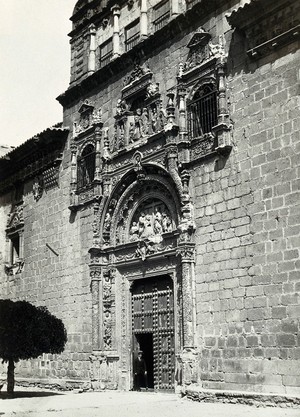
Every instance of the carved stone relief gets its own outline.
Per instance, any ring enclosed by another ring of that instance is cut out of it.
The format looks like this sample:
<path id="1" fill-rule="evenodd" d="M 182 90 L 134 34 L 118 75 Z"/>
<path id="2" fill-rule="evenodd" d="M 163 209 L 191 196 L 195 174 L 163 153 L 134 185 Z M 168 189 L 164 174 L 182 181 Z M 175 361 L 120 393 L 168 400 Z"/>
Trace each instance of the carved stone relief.
<path id="1" fill-rule="evenodd" d="M 16 205 L 8 215 L 6 232 L 9 233 L 24 226 L 23 209 L 23 205 Z"/>
<path id="2" fill-rule="evenodd" d="M 113 321 L 113 313 L 114 295 L 112 289 L 113 285 L 114 275 L 113 270 L 106 270 L 103 274 L 102 299 L 103 297 L 103 336 L 104 350 L 108 350 L 112 348 L 112 343 Z"/>
<path id="3" fill-rule="evenodd" d="M 37 201 L 41 198 L 43 191 L 44 186 L 42 177 L 36 177 L 33 183 L 33 196 L 35 201 Z"/>
<path id="4" fill-rule="evenodd" d="M 201 27 L 200 30 L 194 34 L 188 45 L 187 45 L 190 50 L 188 56 L 187 60 L 182 69 L 181 65 L 179 72 L 179 76 L 182 76 L 182 71 L 187 71 L 208 61 L 212 58 L 225 58 L 224 39 L 221 35 L 219 38 L 219 43 L 213 44 L 211 40 L 211 35 L 203 29 Z"/>
<path id="5" fill-rule="evenodd" d="M 143 203 L 138 209 L 134 215 L 129 229 L 129 241 L 134 241 L 147 238 L 157 242 L 161 241 L 161 236 L 163 233 L 170 232 L 174 229 L 174 225 L 168 208 L 167 208 L 166 204 L 162 202 L 157 199 L 152 199 Z"/>
<path id="6" fill-rule="evenodd" d="M 153 75 L 146 63 L 142 65 L 135 64 L 134 70 L 124 81 L 124 87 L 122 91 L 122 97 L 117 101 L 114 130 L 113 151 L 117 151 L 131 145 L 163 130 L 167 120 L 165 111 L 162 107 L 162 103 L 160 99 L 159 85 L 152 80 Z"/>
<path id="7" fill-rule="evenodd" d="M 102 120 L 101 109 L 97 109 L 88 101 L 90 100 L 85 100 L 81 106 L 78 111 L 80 115 L 79 120 L 74 122 L 73 125 L 73 138 L 77 137 L 79 135 L 83 132 L 87 130 L 91 127 L 96 124 L 102 123 Z"/>

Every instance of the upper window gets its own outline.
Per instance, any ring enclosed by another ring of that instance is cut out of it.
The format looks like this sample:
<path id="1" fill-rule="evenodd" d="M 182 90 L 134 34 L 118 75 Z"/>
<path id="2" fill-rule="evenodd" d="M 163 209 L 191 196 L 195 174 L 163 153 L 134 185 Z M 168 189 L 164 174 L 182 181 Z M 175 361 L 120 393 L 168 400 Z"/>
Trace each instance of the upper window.
<path id="1" fill-rule="evenodd" d="M 154 18 L 153 23 L 155 31 L 160 29 L 161 28 L 166 24 L 170 17 L 170 0 L 164 0 L 156 6 L 153 10 L 154 14 Z"/>
<path id="2" fill-rule="evenodd" d="M 192 100 L 188 104 L 188 114 L 189 134 L 191 139 L 194 138 L 203 136 L 204 134 L 212 132 L 212 128 L 217 124 L 218 109 L 217 104 L 217 90 L 214 84 L 205 84 L 195 93 Z"/>
<path id="3" fill-rule="evenodd" d="M 6 235 L 8 244 L 8 250 L 6 260 L 6 272 L 8 275 L 12 275 L 20 273 L 22 271 L 24 263 L 23 254 L 23 239 L 24 225 L 23 208 L 23 204 L 17 204 L 12 207 L 12 211 L 9 215 L 6 231 Z"/>
<path id="4" fill-rule="evenodd" d="M 95 149 L 93 145 L 89 144 L 83 150 L 81 154 L 78 159 L 77 174 L 77 180 L 78 188 L 84 187 L 92 183 L 94 179 L 95 171 Z"/>
<path id="5" fill-rule="evenodd" d="M 107 65 L 110 61 L 113 55 L 113 47 L 112 38 L 111 38 L 108 40 L 100 46 L 100 66 L 101 68 Z"/>
<path id="6" fill-rule="evenodd" d="M 140 37 L 140 24 L 139 19 L 137 19 L 125 29 L 125 50 L 128 51 L 134 47 L 138 42 Z"/>

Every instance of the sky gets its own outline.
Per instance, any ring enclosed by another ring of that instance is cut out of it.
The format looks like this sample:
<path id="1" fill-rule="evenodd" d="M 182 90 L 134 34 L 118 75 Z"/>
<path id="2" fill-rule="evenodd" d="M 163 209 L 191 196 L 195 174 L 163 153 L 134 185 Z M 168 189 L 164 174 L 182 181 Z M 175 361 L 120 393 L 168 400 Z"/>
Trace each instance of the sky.
<path id="1" fill-rule="evenodd" d="M 68 88 L 70 76 L 70 47 L 68 34 L 72 28 L 70 19 L 76 0 L 0 0 L 0 127 L 0 145 L 18 146 L 23 142 L 56 123 L 62 121 L 62 107 L 55 98 Z"/>

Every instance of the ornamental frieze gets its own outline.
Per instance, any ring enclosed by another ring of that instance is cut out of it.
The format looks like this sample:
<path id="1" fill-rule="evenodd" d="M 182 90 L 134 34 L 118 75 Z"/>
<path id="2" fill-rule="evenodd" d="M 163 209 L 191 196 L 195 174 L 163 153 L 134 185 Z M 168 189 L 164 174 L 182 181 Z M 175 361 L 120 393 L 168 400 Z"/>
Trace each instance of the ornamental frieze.
<path id="1" fill-rule="evenodd" d="M 212 153 L 215 149 L 215 137 L 211 134 L 205 134 L 201 140 L 196 140 L 192 142 L 191 147 L 191 159 L 193 160 L 206 156 L 210 153 Z"/>

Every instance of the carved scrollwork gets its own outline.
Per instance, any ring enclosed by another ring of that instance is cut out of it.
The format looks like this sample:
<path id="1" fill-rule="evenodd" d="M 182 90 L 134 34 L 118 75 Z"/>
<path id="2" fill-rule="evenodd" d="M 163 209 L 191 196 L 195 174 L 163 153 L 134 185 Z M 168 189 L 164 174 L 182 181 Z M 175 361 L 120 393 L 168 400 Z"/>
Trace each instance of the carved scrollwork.
<path id="1" fill-rule="evenodd" d="M 202 28 L 200 30 L 194 34 L 187 46 L 190 49 L 187 60 L 183 67 L 184 68 L 180 67 L 179 72 L 179 76 L 182 77 L 184 71 L 187 71 L 208 61 L 212 58 L 217 58 L 221 59 L 225 58 L 224 39 L 221 35 L 219 38 L 219 42 L 217 44 L 213 44 L 211 40 L 211 35 Z"/>
<path id="2" fill-rule="evenodd" d="M 124 79 L 124 86 L 126 86 L 138 80 L 145 75 L 151 73 L 151 69 L 150 71 L 147 61 L 143 64 L 135 63 L 133 71 Z"/>
<path id="3" fill-rule="evenodd" d="M 7 233 L 14 230 L 24 226 L 23 209 L 23 205 L 16 205 L 8 216 L 7 223 L 7 227 L 6 229 Z"/>

